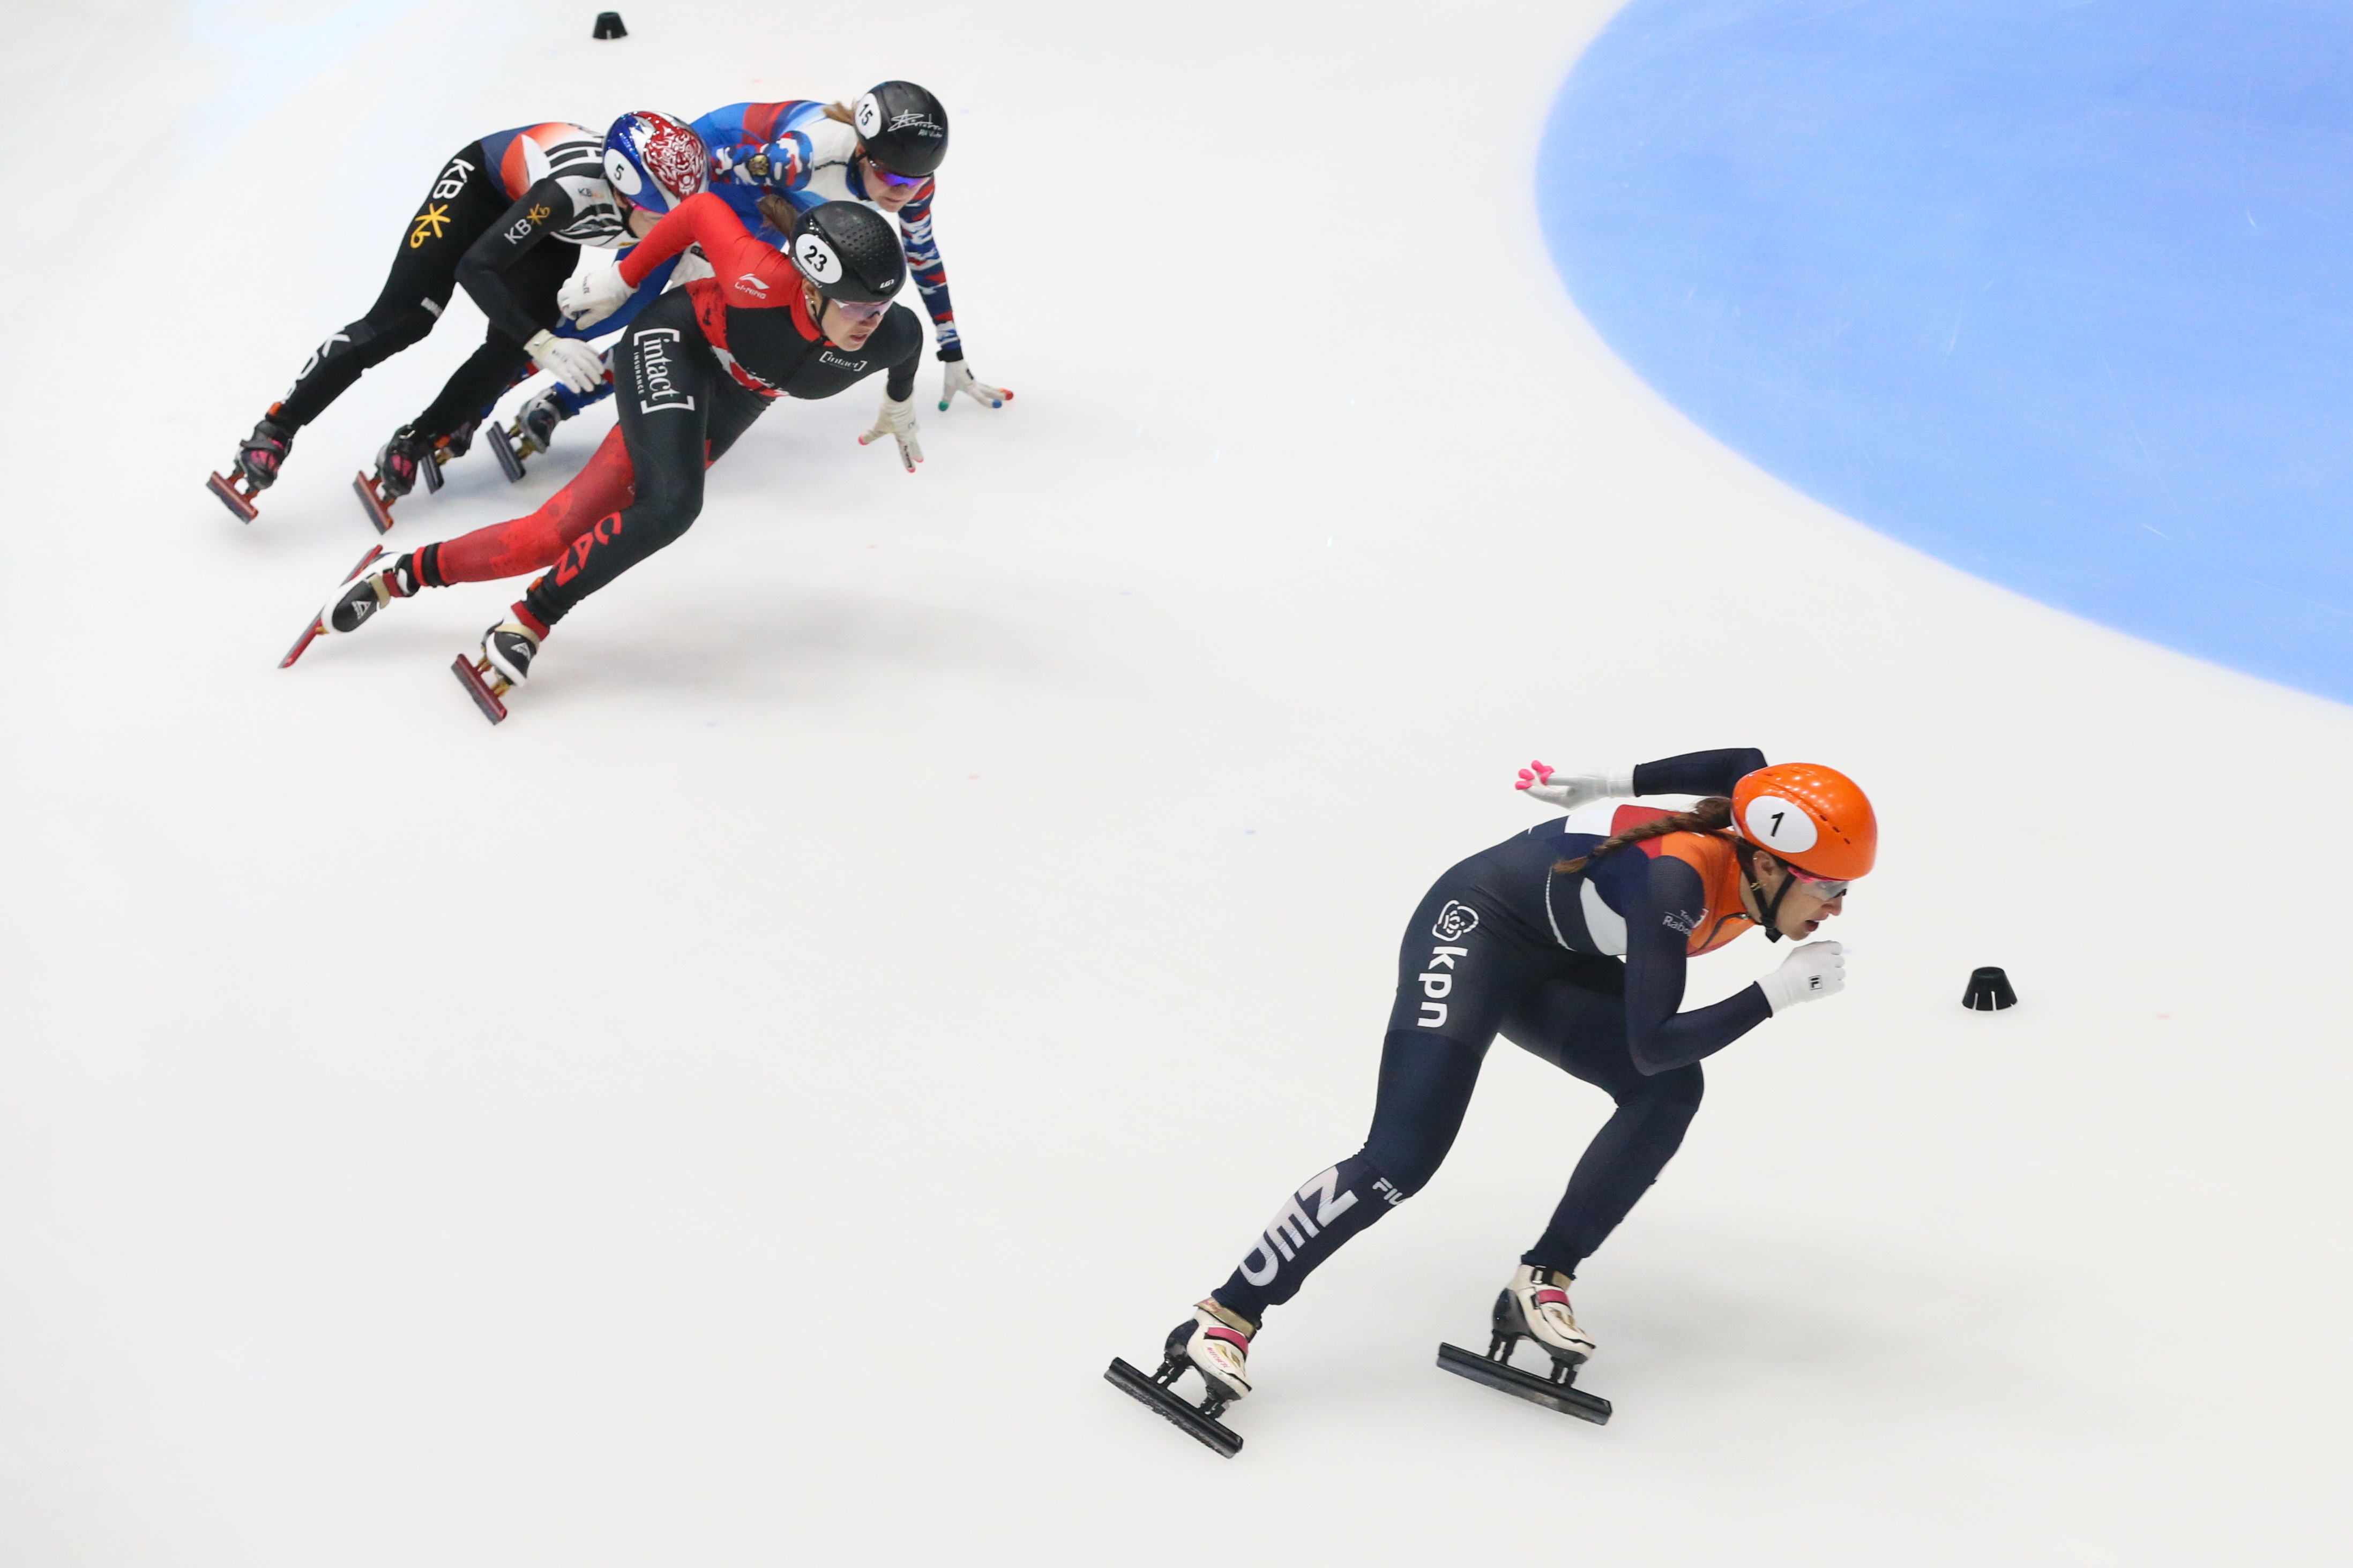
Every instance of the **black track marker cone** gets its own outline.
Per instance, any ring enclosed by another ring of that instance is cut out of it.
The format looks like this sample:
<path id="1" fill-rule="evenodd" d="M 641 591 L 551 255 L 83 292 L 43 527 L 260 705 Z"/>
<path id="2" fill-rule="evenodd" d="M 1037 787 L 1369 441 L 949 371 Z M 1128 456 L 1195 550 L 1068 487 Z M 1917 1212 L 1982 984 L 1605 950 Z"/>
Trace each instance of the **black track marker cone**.
<path id="1" fill-rule="evenodd" d="M 597 14 L 592 37 L 601 40 L 627 37 L 628 31 L 618 12 L 607 11 Z"/>
<path id="2" fill-rule="evenodd" d="M 1990 966 L 1975 969 L 1969 977 L 1963 1000 L 1963 1006 L 1975 1010 L 1991 1011 L 2008 1008 L 2017 1004 L 2017 996 L 2002 968 Z"/>

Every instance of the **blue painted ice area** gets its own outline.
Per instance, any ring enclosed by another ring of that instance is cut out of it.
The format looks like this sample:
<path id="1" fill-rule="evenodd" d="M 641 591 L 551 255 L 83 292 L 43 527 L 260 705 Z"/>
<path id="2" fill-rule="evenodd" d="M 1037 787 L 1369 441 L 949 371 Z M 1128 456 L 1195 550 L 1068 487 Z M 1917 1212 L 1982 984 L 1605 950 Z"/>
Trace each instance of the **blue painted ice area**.
<path id="1" fill-rule="evenodd" d="M 2158 642 L 2344 700 L 2353 694 L 2353 6 L 2266 0 L 1633 0 L 1581 58 L 1554 109 L 1540 162 L 1540 194 L 1548 243 L 1575 300 L 1617 352 L 1695 421 L 1756 462 L 1839 510 L 1988 578 Z"/>

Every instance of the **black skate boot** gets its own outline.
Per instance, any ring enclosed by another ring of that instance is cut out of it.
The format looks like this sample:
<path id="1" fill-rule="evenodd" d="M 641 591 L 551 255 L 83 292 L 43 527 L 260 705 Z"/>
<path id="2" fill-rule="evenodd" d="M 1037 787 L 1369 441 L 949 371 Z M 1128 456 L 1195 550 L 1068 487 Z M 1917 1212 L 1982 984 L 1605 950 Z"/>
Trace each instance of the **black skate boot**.
<path id="1" fill-rule="evenodd" d="M 250 522 L 259 511 L 254 503 L 259 493 L 275 482 L 296 431 L 266 416 L 241 445 L 234 467 L 236 481 L 214 472 L 208 479 L 208 487 L 242 521 Z M 272 405 L 271 415 L 276 415 L 278 405 Z"/>
<path id="2" fill-rule="evenodd" d="M 518 482 L 525 476 L 524 458 L 549 450 L 557 426 L 578 411 L 569 397 L 568 390 L 559 385 L 543 391 L 523 403 L 512 425 L 502 426 L 492 421 L 486 435 L 509 482 Z"/>
<path id="3" fill-rule="evenodd" d="M 450 461 L 466 455 L 482 421 L 482 416 L 479 416 L 469 419 L 438 443 L 438 465 L 445 466 Z M 428 479 L 429 488 L 438 487 Z"/>
<path id="4" fill-rule="evenodd" d="M 478 657 L 471 660 L 460 654 L 453 663 L 453 670 L 491 723 L 501 722 L 508 713 L 501 698 L 527 679 L 531 664 L 545 631 L 524 624 L 519 605 L 516 616 L 485 630 Z"/>
<path id="5" fill-rule="evenodd" d="M 1596 1424 L 1606 1424 L 1614 1411 L 1609 1399 L 1572 1387 L 1577 1370 L 1592 1352 L 1592 1342 L 1567 1311 L 1567 1276 L 1551 1269 L 1522 1265 L 1498 1297 L 1491 1315 L 1491 1349 L 1484 1357 L 1446 1342 L 1439 1347 L 1438 1366 L 1497 1390 Z M 1511 1355 L 1522 1338 L 1532 1339 L 1546 1351 L 1551 1363 L 1550 1375 L 1543 1378 L 1511 1364 Z"/>
<path id="6" fill-rule="evenodd" d="M 347 584 L 322 612 L 320 619 L 325 630 L 344 635 L 355 631 L 391 601 L 413 595 L 418 587 L 414 555 L 406 553 L 395 557 L 384 557 Z"/>
<path id="7" fill-rule="evenodd" d="M 328 632 L 347 633 L 355 630 L 391 599 L 409 597 L 418 587 L 414 553 L 388 557 L 381 545 L 372 547 L 343 582 L 335 595 L 311 620 L 279 666 L 287 668 L 298 660 L 315 637 Z"/>
<path id="8" fill-rule="evenodd" d="M 438 488 L 438 470 L 433 439 L 417 435 L 412 426 L 404 426 L 379 451 L 375 476 L 362 473 L 354 477 L 354 491 L 379 534 L 388 531 L 394 521 L 390 510 L 394 503 L 413 491 L 421 469 L 432 469 L 434 489 Z"/>

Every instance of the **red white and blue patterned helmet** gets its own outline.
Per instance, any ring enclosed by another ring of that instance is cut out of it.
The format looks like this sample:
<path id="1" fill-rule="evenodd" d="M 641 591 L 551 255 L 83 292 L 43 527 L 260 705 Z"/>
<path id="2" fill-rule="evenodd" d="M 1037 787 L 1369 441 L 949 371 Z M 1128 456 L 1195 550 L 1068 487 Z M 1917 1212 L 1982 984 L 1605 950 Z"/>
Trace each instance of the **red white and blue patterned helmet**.
<path id="1" fill-rule="evenodd" d="M 604 142 L 603 172 L 611 190 L 628 206 L 664 215 L 684 200 L 709 188 L 711 159 L 704 142 L 684 120 L 654 111 L 633 111 L 615 121 Z"/>

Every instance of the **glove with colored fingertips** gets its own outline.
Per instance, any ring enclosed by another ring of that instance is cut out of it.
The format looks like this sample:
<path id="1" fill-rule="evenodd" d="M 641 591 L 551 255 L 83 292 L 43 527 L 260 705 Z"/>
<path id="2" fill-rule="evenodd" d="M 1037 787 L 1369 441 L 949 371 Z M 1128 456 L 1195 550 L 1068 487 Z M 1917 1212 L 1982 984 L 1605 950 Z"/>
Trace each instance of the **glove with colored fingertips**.
<path id="1" fill-rule="evenodd" d="M 560 311 L 578 326 L 589 327 L 609 316 L 628 300 L 633 291 L 620 278 L 617 267 L 598 267 L 566 281 L 558 291 L 557 301 Z"/>
<path id="2" fill-rule="evenodd" d="M 1756 982 L 1777 1015 L 1797 1005 L 1836 994 L 1844 987 L 1843 946 L 1837 941 L 1819 941 L 1801 945 L 1789 953 L 1778 969 Z"/>
<path id="3" fill-rule="evenodd" d="M 990 408 L 1001 409 L 1013 399 L 1013 392 L 978 382 L 965 364 L 960 360 L 945 363 L 942 394 L 938 405 L 940 411 L 947 411 L 955 396 L 960 393 Z"/>
<path id="4" fill-rule="evenodd" d="M 1539 760 L 1521 769 L 1514 787 L 1543 802 L 1569 811 L 1606 799 L 1633 796 L 1632 766 L 1573 773 L 1560 773 Z"/>
<path id="5" fill-rule="evenodd" d="M 913 474 L 923 457 L 917 437 L 917 424 L 913 412 L 913 399 L 892 400 L 886 395 L 881 404 L 876 425 L 859 437 L 860 445 L 870 444 L 887 434 L 895 439 L 902 460 L 907 472 Z"/>
<path id="6" fill-rule="evenodd" d="M 599 353 L 579 340 L 557 338 L 551 331 L 541 331 L 522 345 L 537 367 L 551 374 L 575 392 L 586 394 L 596 390 L 605 377 L 605 366 Z"/>

